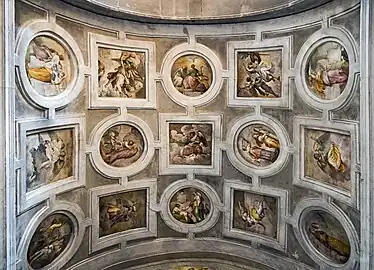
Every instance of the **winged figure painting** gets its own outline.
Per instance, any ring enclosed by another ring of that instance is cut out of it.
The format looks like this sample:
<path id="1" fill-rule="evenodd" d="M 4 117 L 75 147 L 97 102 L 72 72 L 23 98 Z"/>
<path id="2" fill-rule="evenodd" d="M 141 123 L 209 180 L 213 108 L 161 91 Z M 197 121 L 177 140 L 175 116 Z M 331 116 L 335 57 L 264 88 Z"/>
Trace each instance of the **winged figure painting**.
<path id="1" fill-rule="evenodd" d="M 306 176 L 308 176 L 337 186 L 341 188 L 348 189 L 350 186 L 350 179 L 351 181 L 350 170 L 351 165 L 350 162 L 350 137 L 347 135 L 326 131 L 319 131 L 310 129 L 306 129 L 306 165 Z M 314 163 L 318 169 L 318 170 L 312 168 Z"/>
<path id="2" fill-rule="evenodd" d="M 281 95 L 281 51 L 270 51 L 262 52 L 253 51 L 249 52 L 239 52 L 238 57 L 237 94 L 240 97 L 249 97 L 272 98 L 279 98 Z"/>
<path id="3" fill-rule="evenodd" d="M 234 197 L 233 222 L 233 228 L 249 232 L 266 236 L 272 238 L 276 238 L 277 234 L 278 220 L 278 201 L 276 197 L 249 192 L 238 190 L 234 190 Z"/>

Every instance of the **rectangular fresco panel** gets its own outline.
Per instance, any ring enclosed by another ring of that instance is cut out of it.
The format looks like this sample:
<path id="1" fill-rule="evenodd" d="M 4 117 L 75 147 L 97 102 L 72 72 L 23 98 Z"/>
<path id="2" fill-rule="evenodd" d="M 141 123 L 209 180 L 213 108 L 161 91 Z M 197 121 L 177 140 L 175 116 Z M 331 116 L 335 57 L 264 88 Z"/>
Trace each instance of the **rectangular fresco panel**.
<path id="1" fill-rule="evenodd" d="M 169 123 L 169 163 L 175 165 L 212 165 L 212 132 L 213 126 L 212 124 L 198 123 Z"/>
<path id="2" fill-rule="evenodd" d="M 146 57 L 145 52 L 112 49 L 99 47 L 98 52 L 98 75 L 99 97 L 120 98 L 125 98 L 146 99 Z"/>
<path id="3" fill-rule="evenodd" d="M 242 51 L 237 53 L 237 78 L 237 96 L 245 98 L 280 98 L 282 93 L 281 85 L 282 87 L 282 50 L 265 50 L 263 51 Z"/>
<path id="4" fill-rule="evenodd" d="M 31 132 L 26 135 L 26 159 L 27 165 L 26 192 L 32 191 L 45 185 L 72 177 L 76 168 L 74 168 L 76 155 L 75 154 L 75 143 L 74 128 L 67 128 L 65 129 L 53 129 L 40 132 Z"/>
<path id="5" fill-rule="evenodd" d="M 314 180 L 343 190 L 350 191 L 351 189 L 351 140 L 350 136 L 345 134 L 315 129 L 305 129 L 304 133 L 305 138 L 304 151 L 304 171 L 305 177 L 310 178 Z"/>
<path id="6" fill-rule="evenodd" d="M 234 190 L 233 218 L 233 228 L 277 239 L 278 221 L 278 199 L 270 196 L 257 194 L 257 193 Z"/>
<path id="7" fill-rule="evenodd" d="M 99 237 L 101 237 L 138 228 L 145 228 L 147 223 L 147 214 L 146 210 L 147 202 L 147 189 L 139 190 L 120 193 L 99 198 Z"/>

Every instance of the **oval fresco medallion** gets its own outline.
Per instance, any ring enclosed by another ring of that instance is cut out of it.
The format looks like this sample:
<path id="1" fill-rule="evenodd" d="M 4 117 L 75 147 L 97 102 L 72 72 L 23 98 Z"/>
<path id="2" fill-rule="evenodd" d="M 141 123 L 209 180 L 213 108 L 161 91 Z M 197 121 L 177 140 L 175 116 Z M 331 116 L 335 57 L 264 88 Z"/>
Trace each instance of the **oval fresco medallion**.
<path id="1" fill-rule="evenodd" d="M 306 237 L 311 244 L 319 253 L 333 262 L 337 264 L 342 264 L 346 263 L 349 259 L 351 253 L 351 249 L 348 236 L 340 222 L 337 219 L 327 212 L 322 210 L 314 210 L 309 212 L 305 218 L 304 228 Z"/>
<path id="2" fill-rule="evenodd" d="M 28 262 L 30 266 L 34 269 L 41 269 L 50 264 L 65 251 L 70 243 L 74 233 L 74 228 L 73 221 L 65 214 L 56 213 L 49 216 L 42 221 L 36 230 L 31 240 L 28 248 L 27 257 Z"/>
<path id="3" fill-rule="evenodd" d="M 28 78 L 30 83 L 36 92 L 41 95 L 47 97 L 55 96 L 65 91 L 71 82 L 73 77 L 73 67 L 70 54 L 66 48 L 59 42 L 51 37 L 42 35 L 36 37 L 29 43 L 26 54 L 25 65 Z"/>
<path id="4" fill-rule="evenodd" d="M 111 166 L 116 167 L 126 167 L 134 163 L 142 156 L 144 149 L 144 140 L 142 135 L 139 130 L 135 127 L 127 124 L 121 124 L 110 127 L 107 131 L 105 131 L 100 141 L 100 153 L 101 157 L 105 163 Z"/>
<path id="5" fill-rule="evenodd" d="M 206 219 L 211 211 L 211 203 L 205 193 L 200 190 L 195 188 L 190 187 L 181 189 L 173 195 L 169 203 L 169 208 L 172 215 L 175 219 L 183 223 L 190 224 L 196 224 Z"/>
<path id="6" fill-rule="evenodd" d="M 273 164 L 277 159 L 279 155 L 280 149 L 280 142 L 275 132 L 270 128 L 262 124 L 251 124 L 242 129 L 239 133 L 236 142 L 238 151 L 241 157 L 247 162 L 252 165 L 259 167 L 264 167 Z"/>
<path id="7" fill-rule="evenodd" d="M 333 100 L 339 97 L 344 90 L 348 81 L 349 73 L 349 58 L 346 49 L 339 43 L 332 41 L 328 41 L 317 47 L 311 54 L 307 62 L 305 71 L 307 84 L 309 89 L 317 98 L 325 100 Z"/>
<path id="8" fill-rule="evenodd" d="M 210 65 L 207 60 L 200 56 L 196 54 L 188 54 L 180 57 L 174 62 L 171 71 L 171 77 L 174 87 L 181 93 L 187 96 L 192 97 L 200 96 L 201 95 L 208 91 L 211 86 L 213 78 L 213 74 L 212 69 Z"/>

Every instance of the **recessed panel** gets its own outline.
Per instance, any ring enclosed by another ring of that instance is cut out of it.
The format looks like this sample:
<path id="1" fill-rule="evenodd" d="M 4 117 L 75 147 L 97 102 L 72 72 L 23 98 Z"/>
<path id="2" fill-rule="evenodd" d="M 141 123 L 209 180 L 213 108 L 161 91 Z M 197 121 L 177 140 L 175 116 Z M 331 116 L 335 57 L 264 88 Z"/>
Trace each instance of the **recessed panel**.
<path id="1" fill-rule="evenodd" d="M 143 137 L 139 130 L 135 127 L 130 125 L 124 124 L 120 124 L 109 128 L 107 131 L 105 131 L 100 141 L 100 153 L 101 157 L 106 164 L 110 166 L 117 167 L 125 167 L 129 166 L 134 163 L 142 156 L 145 146 Z"/>
<path id="2" fill-rule="evenodd" d="M 28 248 L 27 257 L 28 262 L 32 269 L 41 269 L 49 265 L 65 252 L 70 243 L 74 233 L 74 226 L 72 220 L 67 215 L 57 213 L 49 216 L 42 221 L 36 230 L 31 240 Z"/>
<path id="3" fill-rule="evenodd" d="M 278 137 L 274 131 L 270 128 L 262 124 L 251 124 L 246 127 L 239 132 L 236 143 L 238 151 L 242 158 L 251 165 L 258 167 L 263 167 L 268 166 L 274 163 L 277 159 L 279 155 L 281 146 Z"/>
<path id="4" fill-rule="evenodd" d="M 326 130 L 315 129 L 309 128 L 311 129 L 305 129 L 304 157 L 304 173 L 307 178 L 347 191 L 351 191 L 351 139 L 349 135 L 337 132 L 333 132 Z"/>
<path id="5" fill-rule="evenodd" d="M 174 62 L 171 71 L 171 76 L 173 84 L 176 90 L 185 95 L 189 97 L 194 97 L 202 95 L 210 89 L 212 82 L 213 78 L 213 74 L 212 69 L 210 65 L 206 59 L 196 54 L 188 54 L 180 57 Z"/>
<path id="6" fill-rule="evenodd" d="M 206 219 L 209 214 L 211 210 L 211 204 L 207 196 L 201 190 L 194 188 L 183 188 L 176 193 L 171 199 L 169 204 L 169 208 L 173 217 L 177 220 L 183 223 L 190 224 L 196 224 L 201 222 Z"/>
<path id="7" fill-rule="evenodd" d="M 348 81 L 349 73 L 349 58 L 346 49 L 339 43 L 332 41 L 328 41 L 317 47 L 311 54 L 307 63 L 306 68 L 307 83 L 310 92 L 318 98 L 325 100 L 333 100 L 339 97 L 344 90 Z"/>
<path id="8" fill-rule="evenodd" d="M 98 52 L 98 81 L 99 91 L 98 93 L 99 97 L 118 98 L 123 98 L 146 99 L 146 75 L 145 52 L 125 50 L 119 50 L 99 47 Z"/>
<path id="9" fill-rule="evenodd" d="M 316 210 L 309 212 L 305 219 L 305 233 L 308 240 L 317 251 L 322 255 L 335 263 L 339 264 L 343 264 L 347 262 L 350 256 L 351 249 L 348 236 L 340 222 L 337 219 L 327 212 L 320 210 Z"/>
<path id="10" fill-rule="evenodd" d="M 213 130 L 212 124 L 196 123 L 169 123 L 169 163 L 172 165 L 212 165 L 212 150 Z"/>
<path id="11" fill-rule="evenodd" d="M 241 230 L 277 239 L 278 221 L 278 200 L 276 197 L 238 190 L 234 190 L 233 214 L 232 227 L 235 229 Z"/>
<path id="12" fill-rule="evenodd" d="M 73 128 L 68 128 L 66 129 L 54 129 L 37 132 L 28 133 L 26 137 L 26 159 L 27 165 L 26 192 L 28 192 L 49 184 L 69 178 L 73 176 L 76 169 L 75 166 L 76 150 L 74 130 Z"/>
<path id="13" fill-rule="evenodd" d="M 147 212 L 146 208 L 147 204 L 147 190 L 130 191 L 107 196 L 99 198 L 99 237 L 101 237 L 113 234 L 127 231 L 139 228 L 146 228 L 147 220 Z"/>
<path id="14" fill-rule="evenodd" d="M 42 96 L 49 97 L 58 95 L 65 91 L 72 80 L 74 70 L 71 61 L 71 57 L 67 49 L 58 41 L 51 37 L 42 35 L 36 37 L 30 42 L 28 46 L 25 60 L 25 64 L 27 75 L 32 86 L 37 93 Z"/>
<path id="15" fill-rule="evenodd" d="M 237 58 L 237 68 L 236 66 L 237 74 L 237 94 L 236 92 L 237 97 L 246 98 L 279 98 L 282 94 L 282 50 L 267 50 L 265 51 L 254 51 L 238 52 L 236 56 Z"/>

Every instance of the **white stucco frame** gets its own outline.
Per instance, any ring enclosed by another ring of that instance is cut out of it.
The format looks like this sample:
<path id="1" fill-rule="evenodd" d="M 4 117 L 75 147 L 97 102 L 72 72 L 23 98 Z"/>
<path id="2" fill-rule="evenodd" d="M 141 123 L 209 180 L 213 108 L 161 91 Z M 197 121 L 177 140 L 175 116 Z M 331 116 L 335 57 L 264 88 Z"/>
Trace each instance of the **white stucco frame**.
<path id="1" fill-rule="evenodd" d="M 52 263 L 41 269 L 41 270 L 56 269 L 61 269 L 74 255 L 78 250 L 82 242 L 86 229 L 87 224 L 85 215 L 78 205 L 64 201 L 56 201 L 49 206 L 43 207 L 30 221 L 21 239 L 17 252 L 18 261 L 17 262 L 17 269 L 33 269 L 28 265 L 27 258 L 27 254 L 29 245 L 36 230 L 40 223 L 46 218 L 52 214 L 63 214 L 69 217 L 73 223 L 74 226 L 73 231 L 73 236 L 65 250 Z"/>
<path id="2" fill-rule="evenodd" d="M 52 119 L 42 119 L 21 121 L 17 122 L 18 136 L 18 158 L 15 159 L 16 169 L 20 172 L 16 174 L 17 178 L 17 212 L 20 213 L 25 211 L 31 207 L 49 198 L 50 196 L 61 193 L 65 191 L 77 188 L 85 185 L 85 166 L 86 162 L 85 155 L 86 148 L 85 138 L 85 117 L 82 115 L 77 115 L 75 116 Z M 27 192 L 26 187 L 26 183 L 27 177 L 26 173 L 27 164 L 26 141 L 27 134 L 42 132 L 50 130 L 66 129 L 67 128 L 74 128 L 74 167 L 73 176 L 43 186 L 31 191 Z"/>
<path id="3" fill-rule="evenodd" d="M 90 145 L 89 149 L 91 162 L 94 168 L 100 173 L 106 177 L 113 178 L 124 178 L 136 174 L 146 168 L 152 160 L 154 153 L 154 137 L 151 128 L 141 119 L 133 115 L 125 113 L 118 114 L 120 115 L 114 114 L 104 119 L 96 125 L 91 134 L 89 140 Z M 141 133 L 144 143 L 144 149 L 142 154 L 138 160 L 132 164 L 126 167 L 114 167 L 105 163 L 100 154 L 100 141 L 104 133 L 110 128 L 120 124 L 126 124 L 135 127 Z"/>
<path id="4" fill-rule="evenodd" d="M 281 123 L 274 118 L 267 115 L 259 114 L 254 114 L 245 116 L 237 120 L 231 126 L 227 135 L 227 143 L 230 148 L 227 152 L 228 157 L 233 166 L 246 175 L 254 175 L 264 177 L 268 177 L 276 174 L 284 168 L 288 161 L 292 150 L 290 140 L 285 129 Z M 250 163 L 243 158 L 238 151 L 237 141 L 240 132 L 248 126 L 254 124 L 261 124 L 266 126 L 273 130 L 279 139 L 280 147 L 279 156 L 275 162 L 265 167 L 259 167 Z"/>
<path id="5" fill-rule="evenodd" d="M 17 39 L 16 54 L 17 77 L 24 95 L 31 103 L 40 108 L 53 109 L 57 109 L 65 106 L 75 99 L 79 94 L 83 87 L 85 78 L 85 67 L 83 57 L 78 45 L 70 35 L 70 34 L 61 27 L 56 24 L 42 20 L 38 20 L 32 22 L 21 29 Z M 26 53 L 30 42 L 37 36 L 46 36 L 55 40 L 65 48 L 71 57 L 72 71 L 72 79 L 67 88 L 61 93 L 55 96 L 47 97 L 40 94 L 34 89 L 29 80 L 28 77 L 25 64 Z"/>
<path id="6" fill-rule="evenodd" d="M 299 186 L 325 193 L 334 198 L 345 203 L 349 204 L 354 207 L 359 207 L 358 198 L 358 185 L 359 183 L 358 178 L 359 174 L 358 165 L 358 140 L 357 136 L 358 128 L 358 124 L 351 122 L 331 121 L 320 119 L 301 117 L 294 117 L 294 140 L 295 148 L 293 172 L 293 184 Z M 351 142 L 351 171 L 350 175 L 351 179 L 351 192 L 343 190 L 328 184 L 315 180 L 304 175 L 304 145 L 305 141 L 304 132 L 305 128 L 317 130 L 334 132 L 350 136 Z"/>
<path id="7" fill-rule="evenodd" d="M 342 108 L 350 102 L 353 93 L 360 80 L 358 76 L 359 70 L 359 65 L 357 45 L 348 32 L 340 28 L 330 27 L 332 28 L 323 28 L 315 33 L 305 42 L 300 50 L 296 59 L 295 66 L 296 73 L 295 80 L 296 88 L 303 100 L 312 107 L 318 110 L 332 110 Z M 309 90 L 309 87 L 306 81 L 306 66 L 311 55 L 318 46 L 330 41 L 335 42 L 341 45 L 346 49 L 349 59 L 349 74 L 347 83 L 344 90 L 339 97 L 333 100 L 326 100 L 319 98 Z"/>
<path id="8" fill-rule="evenodd" d="M 90 55 L 90 59 L 91 79 L 89 103 L 91 108 L 115 108 L 119 107 L 136 108 L 156 108 L 156 85 L 155 81 L 156 75 L 155 46 L 154 42 L 123 39 L 116 39 L 111 37 L 90 33 L 89 32 Z M 103 48 L 117 50 L 125 50 L 137 52 L 141 52 L 145 54 L 145 78 L 146 82 L 145 87 L 146 99 L 128 98 L 106 97 L 99 97 L 98 74 L 98 52 L 99 48 Z"/>
<path id="9" fill-rule="evenodd" d="M 126 244 L 127 241 L 144 238 L 155 237 L 157 236 L 157 215 L 156 213 L 157 179 L 145 179 L 141 180 L 131 181 L 124 186 L 117 184 L 97 187 L 90 190 L 90 198 L 91 202 L 90 207 L 90 212 L 92 219 L 92 225 L 90 235 L 90 243 L 89 252 L 91 253 L 107 247 L 119 244 Z M 139 190 L 146 190 L 147 195 L 146 202 L 146 228 L 138 228 L 112 234 L 107 236 L 99 237 L 99 201 L 100 197 L 108 196 L 126 192 L 136 191 Z"/>
<path id="10" fill-rule="evenodd" d="M 159 116 L 159 126 L 161 146 L 160 149 L 159 172 L 160 175 L 171 174 L 197 174 L 214 175 L 219 176 L 221 173 L 222 152 L 220 151 L 220 147 L 222 135 L 222 115 L 202 114 L 195 115 L 173 114 L 167 114 L 161 113 Z M 174 165 L 169 163 L 169 125 L 174 123 L 189 124 L 212 124 L 212 151 L 211 155 L 212 165 Z"/>
<path id="11" fill-rule="evenodd" d="M 239 180 L 224 180 L 224 204 L 226 208 L 223 223 L 223 235 L 229 237 L 255 242 L 262 245 L 271 247 L 280 250 L 285 251 L 287 247 L 287 238 L 286 217 L 288 214 L 288 191 L 283 189 L 279 189 L 268 187 L 251 185 L 253 184 L 244 183 Z M 278 212 L 277 215 L 278 219 L 277 224 L 277 239 L 272 238 L 262 235 L 238 229 L 233 228 L 234 195 L 235 190 L 273 197 L 277 199 Z"/>
<path id="12" fill-rule="evenodd" d="M 290 67 L 290 60 L 292 48 L 292 44 L 290 36 L 285 38 L 276 38 L 263 40 L 259 40 L 237 41 L 228 43 L 228 66 L 229 70 L 228 89 L 228 106 L 231 107 L 261 106 L 272 107 L 282 107 L 289 108 L 291 105 L 291 97 L 289 93 L 289 80 L 292 74 Z M 282 57 L 281 92 L 281 97 L 277 98 L 240 97 L 237 96 L 237 76 L 238 54 L 240 52 L 254 52 L 259 51 L 261 52 L 272 51 L 275 50 L 281 50 Z"/>
<path id="13" fill-rule="evenodd" d="M 177 232 L 189 234 L 190 233 L 198 233 L 209 230 L 217 223 L 220 216 L 220 212 L 222 208 L 222 204 L 218 195 L 214 188 L 204 182 L 197 179 L 183 179 L 175 182 L 168 186 L 165 190 L 161 197 L 160 202 L 160 206 L 161 210 L 160 214 L 165 223 L 171 228 Z M 185 188 L 195 188 L 200 190 L 208 197 L 211 207 L 210 212 L 206 218 L 202 221 L 196 224 L 186 224 L 181 222 L 177 220 L 173 217 L 169 207 L 170 201 L 176 192 Z"/>
<path id="14" fill-rule="evenodd" d="M 221 63 L 215 53 L 211 51 L 208 47 L 198 43 L 190 44 L 185 43 L 174 47 L 167 53 L 163 61 L 161 68 L 161 73 L 163 85 L 165 90 L 167 94 L 173 101 L 182 106 L 192 107 L 197 106 L 201 106 L 206 104 L 213 100 L 218 94 L 221 89 L 223 81 L 222 74 L 222 68 Z M 195 97 L 189 97 L 181 93 L 174 87 L 171 76 L 171 70 L 174 63 L 178 58 L 190 54 L 195 54 L 205 59 L 209 64 L 212 70 L 212 74 L 213 76 L 211 85 L 209 89 L 203 94 L 199 96 Z"/>
<path id="15" fill-rule="evenodd" d="M 298 203 L 293 214 L 293 227 L 297 240 L 308 255 L 319 264 L 322 270 L 329 269 L 353 270 L 358 269 L 359 261 L 359 254 L 360 250 L 359 245 L 357 231 L 347 215 L 341 209 L 331 202 L 318 198 L 312 199 L 304 199 Z M 350 257 L 345 264 L 339 264 L 335 263 L 316 250 L 309 241 L 305 231 L 305 219 L 310 212 L 315 210 L 321 210 L 330 214 L 340 222 L 344 229 L 348 237 L 350 245 Z"/>

